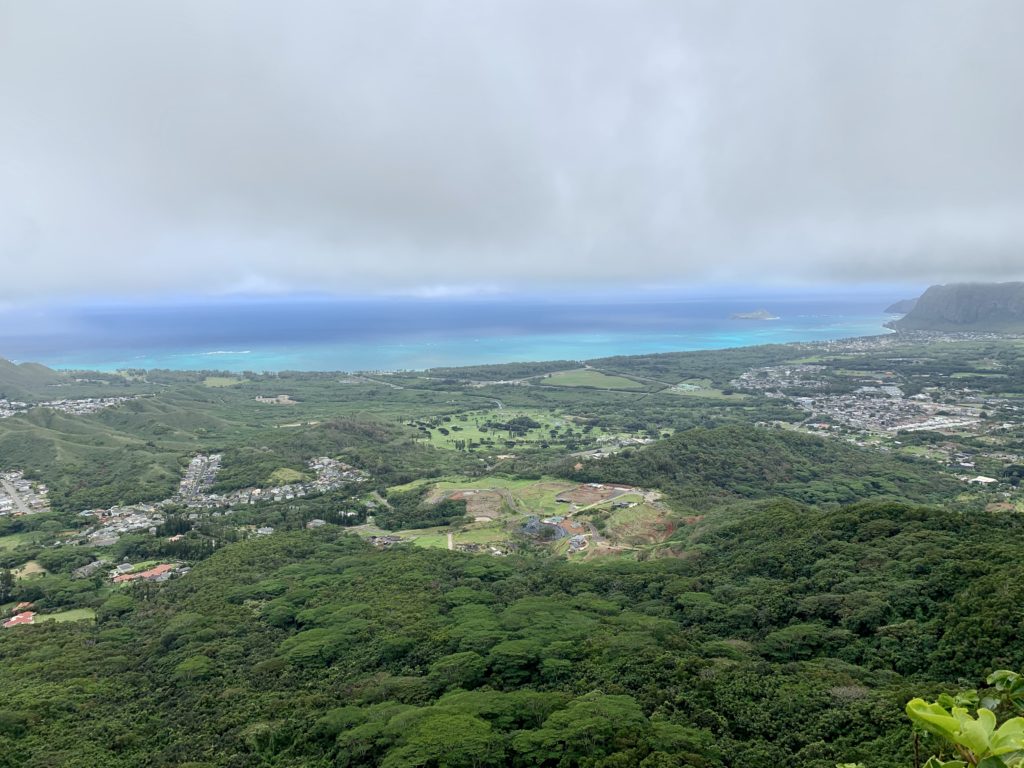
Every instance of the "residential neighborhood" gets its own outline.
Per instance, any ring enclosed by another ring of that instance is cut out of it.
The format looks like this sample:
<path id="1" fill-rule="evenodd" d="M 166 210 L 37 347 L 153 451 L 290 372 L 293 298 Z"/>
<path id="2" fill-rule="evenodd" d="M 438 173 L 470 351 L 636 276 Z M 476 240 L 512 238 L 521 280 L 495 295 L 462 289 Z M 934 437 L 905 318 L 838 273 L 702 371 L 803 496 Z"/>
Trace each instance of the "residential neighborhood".
<path id="1" fill-rule="evenodd" d="M 17 516 L 44 512 L 49 510 L 48 490 L 46 485 L 27 479 L 22 471 L 9 471 L 0 473 L 0 516 L 10 515 Z"/>
<path id="2" fill-rule="evenodd" d="M 45 408 L 71 415 L 85 415 L 95 413 L 104 409 L 119 406 L 129 401 L 137 399 L 138 395 L 121 396 L 97 398 L 61 399 L 36 403 L 30 403 L 5 399 L 0 399 L 0 419 L 14 416 L 18 414 L 25 413 L 34 408 Z"/>
<path id="3" fill-rule="evenodd" d="M 264 488 L 247 488 L 223 494 L 209 493 L 221 466 L 222 454 L 200 454 L 192 458 L 174 496 L 157 502 L 115 506 L 110 508 L 85 510 L 79 513 L 80 518 L 94 518 L 94 524 L 72 537 L 68 542 L 81 541 L 97 546 L 112 546 L 125 534 L 147 531 L 155 535 L 157 529 L 165 520 L 165 508 L 181 504 L 193 510 L 215 510 L 264 502 L 282 502 L 329 492 L 347 483 L 368 481 L 366 473 L 340 461 L 323 456 L 312 459 L 307 464 L 316 477 L 312 480 Z M 40 498 L 35 486 L 22 479 L 21 473 L 0 474 L 0 484 L 8 475 L 19 478 L 17 488 L 29 488 L 18 497 L 31 500 Z M 5 505 L 4 496 L 0 496 L 0 515 L 7 506 L 14 510 L 15 501 Z M 274 528 L 264 527 L 255 532 L 260 535 L 272 533 Z M 216 511 L 213 515 L 230 514 L 231 509 L 224 512 Z M 198 519 L 199 511 L 190 514 L 191 519 Z M 45 497 L 45 486 L 38 486 Z"/>
<path id="4" fill-rule="evenodd" d="M 222 458 L 220 454 L 208 455 L 199 455 L 192 459 L 175 497 L 167 503 L 181 503 L 192 508 L 209 508 L 248 505 L 269 501 L 281 502 L 334 490 L 346 483 L 354 482 L 361 483 L 369 479 L 366 473 L 337 460 L 322 456 L 310 460 L 306 465 L 316 474 L 313 480 L 295 482 L 266 488 L 250 487 L 223 494 L 209 493 L 219 471 Z"/>
<path id="5" fill-rule="evenodd" d="M 827 427 L 832 423 L 873 433 L 888 434 L 905 431 L 939 430 L 977 426 L 986 403 L 970 396 L 969 392 L 922 392 L 908 397 L 894 378 L 874 372 L 852 382 L 859 385 L 851 392 L 830 393 L 829 369 L 822 365 L 807 364 L 763 367 L 745 372 L 729 383 L 736 388 L 787 400 L 808 413 L 808 418 L 823 421 L 823 425 L 811 424 L 817 428 Z M 947 402 L 952 395 L 956 403 Z"/>
<path id="6" fill-rule="evenodd" d="M 0 419 L 4 418 L 8 418 L 17 414 L 26 412 L 31 406 L 25 402 L 8 400 L 4 398 L 0 398 Z"/>

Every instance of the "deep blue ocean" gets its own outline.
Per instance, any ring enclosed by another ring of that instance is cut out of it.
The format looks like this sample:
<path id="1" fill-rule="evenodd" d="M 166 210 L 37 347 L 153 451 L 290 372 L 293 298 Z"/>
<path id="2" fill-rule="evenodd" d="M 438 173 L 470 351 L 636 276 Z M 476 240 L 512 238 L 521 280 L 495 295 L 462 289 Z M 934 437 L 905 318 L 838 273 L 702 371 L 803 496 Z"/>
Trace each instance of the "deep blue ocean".
<path id="1" fill-rule="evenodd" d="M 359 371 L 418 369 L 440 366 L 563 359 L 580 360 L 614 355 L 724 348 L 799 341 L 816 341 L 886 333 L 884 308 L 898 296 L 829 297 L 811 300 L 790 298 L 654 298 L 632 301 L 617 299 L 572 300 L 495 298 L 486 300 L 338 299 L 195 301 L 141 305 L 116 304 L 10 309 L 0 312 L 0 356 L 20 362 L 33 361 L 64 369 L 118 370 L 126 367 L 241 371 L 320 370 Z M 760 321 L 730 319 L 732 314 L 765 308 L 778 320 Z"/>

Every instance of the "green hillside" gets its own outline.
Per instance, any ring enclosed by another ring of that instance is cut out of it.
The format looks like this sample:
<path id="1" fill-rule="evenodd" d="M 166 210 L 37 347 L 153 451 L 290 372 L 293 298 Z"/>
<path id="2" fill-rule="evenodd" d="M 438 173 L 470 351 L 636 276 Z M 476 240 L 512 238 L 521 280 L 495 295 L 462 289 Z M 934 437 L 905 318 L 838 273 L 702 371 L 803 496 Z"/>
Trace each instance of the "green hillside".
<path id="1" fill-rule="evenodd" d="M 911 741 L 899 702 L 911 685 L 931 689 L 930 680 L 983 673 L 988 663 L 1020 665 L 1024 657 L 1013 633 L 988 637 L 985 658 L 958 659 L 954 652 L 996 603 L 974 601 L 967 581 L 1014 583 L 1022 531 L 1009 517 L 970 519 L 949 512 L 897 504 L 868 504 L 828 511 L 772 502 L 710 518 L 685 546 L 693 556 L 642 563 L 575 565 L 550 560 L 481 558 L 435 550 L 377 551 L 329 529 L 275 536 L 230 546 L 159 592 L 114 595 L 98 606 L 97 622 L 39 626 L 0 635 L 7 690 L 0 742 L 6 765 L 301 766 L 741 766 L 772 768 L 791 759 L 808 768 L 833 768 L 837 761 L 872 755 L 878 768 L 910 765 Z M 998 597 L 1008 606 L 1020 595 Z M 48 660 L 61 658 L 58 675 Z"/>
<path id="2" fill-rule="evenodd" d="M 32 401 L 42 396 L 48 400 L 54 393 L 54 387 L 67 381 L 66 375 L 35 363 L 16 364 L 4 359 L 0 358 L 0 399 Z"/>
<path id="3" fill-rule="evenodd" d="M 956 491 L 956 482 L 930 464 L 786 430 L 736 425 L 710 429 L 698 428 L 681 432 L 645 448 L 595 461 L 587 461 L 578 469 L 565 465 L 565 475 L 585 481 L 610 482 L 660 488 L 681 502 L 701 510 L 737 498 L 766 498 L 777 496 L 810 503 L 844 503 L 883 496 L 920 501 L 941 501 Z"/>

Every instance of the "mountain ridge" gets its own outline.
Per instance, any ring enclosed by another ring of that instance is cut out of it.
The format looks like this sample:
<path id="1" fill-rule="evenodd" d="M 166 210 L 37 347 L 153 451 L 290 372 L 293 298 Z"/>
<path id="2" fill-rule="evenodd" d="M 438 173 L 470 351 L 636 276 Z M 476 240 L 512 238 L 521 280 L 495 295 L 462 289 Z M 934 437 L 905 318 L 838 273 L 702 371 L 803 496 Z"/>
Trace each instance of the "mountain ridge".
<path id="1" fill-rule="evenodd" d="M 912 310 L 902 318 L 891 323 L 890 327 L 899 330 L 1018 332 L 1024 331 L 1024 282 L 1007 282 L 1003 283 L 956 283 L 930 286 L 916 303 Z"/>

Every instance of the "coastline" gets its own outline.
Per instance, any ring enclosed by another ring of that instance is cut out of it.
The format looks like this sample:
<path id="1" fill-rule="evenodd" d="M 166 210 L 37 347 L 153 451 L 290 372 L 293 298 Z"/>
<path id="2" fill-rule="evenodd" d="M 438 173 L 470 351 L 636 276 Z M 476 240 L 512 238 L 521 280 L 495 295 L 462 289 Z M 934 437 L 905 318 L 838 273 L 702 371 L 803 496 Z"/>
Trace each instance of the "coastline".
<path id="1" fill-rule="evenodd" d="M 116 355 L 109 359 L 53 357 L 38 357 L 32 360 L 58 370 L 112 372 L 129 369 L 207 370 L 238 373 L 249 371 L 266 373 L 288 371 L 333 372 L 390 372 L 415 371 L 441 367 L 456 367 L 556 360 L 590 360 L 621 356 L 721 350 L 780 344 L 811 344 L 895 335 L 895 331 L 879 325 L 860 328 L 833 328 L 775 333 L 694 335 L 690 334 L 630 334 L 547 337 L 505 337 L 472 340 L 440 340 L 385 344 L 308 345 L 260 349 L 256 344 L 245 350 L 170 351 L 154 354 Z"/>
<path id="2" fill-rule="evenodd" d="M 753 303 L 749 297 L 737 300 L 600 304 L 498 302 L 469 304 L 381 303 L 302 306 L 298 304 L 94 309 L 48 318 L 36 326 L 12 322 L 0 334 L 0 355 L 12 360 L 38 362 L 61 370 L 113 371 L 127 369 L 210 370 L 238 372 L 313 371 L 395 371 L 549 360 L 582 360 L 621 356 L 722 349 L 800 342 L 826 341 L 891 333 L 884 323 L 894 317 L 877 309 L 882 302 L 867 298 L 842 302 L 774 300 L 773 312 L 780 318 L 764 323 L 731 317 Z"/>

